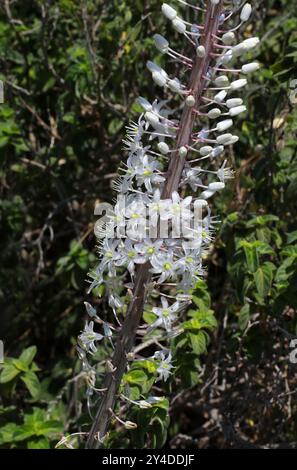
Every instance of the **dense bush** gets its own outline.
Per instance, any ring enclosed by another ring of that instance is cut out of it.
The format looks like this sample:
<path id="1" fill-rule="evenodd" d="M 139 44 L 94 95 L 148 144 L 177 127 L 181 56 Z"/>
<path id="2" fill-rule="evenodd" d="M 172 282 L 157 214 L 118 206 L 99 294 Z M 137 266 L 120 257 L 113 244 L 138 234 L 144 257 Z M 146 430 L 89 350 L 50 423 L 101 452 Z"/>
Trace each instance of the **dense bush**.
<path id="1" fill-rule="evenodd" d="M 95 261 L 96 253 L 93 231 L 95 201 L 112 201 L 111 181 L 122 157 L 121 144 L 125 126 L 138 108 L 135 102 L 140 86 L 143 96 L 154 96 L 145 67 L 146 59 L 151 58 L 152 34 L 166 29 L 159 13 L 160 1 L 36 0 L 1 2 L 0 13 L 0 79 L 4 80 L 5 102 L 0 107 L 0 141 L 1 209 L 0 264 L 1 337 L 5 342 L 6 359 L 0 378 L 0 447 L 52 448 L 65 435 L 89 430 L 90 421 L 84 396 L 86 379 L 76 358 L 75 343 L 86 317 L 81 303 L 87 299 L 86 274 Z M 297 186 L 297 96 L 291 81 L 297 78 L 297 23 L 295 1 L 258 1 L 252 24 L 246 34 L 262 36 L 259 60 L 263 66 L 248 91 L 249 113 L 239 122 L 240 143 L 228 151 L 236 173 L 234 182 L 215 203 L 222 222 L 209 259 L 207 279 L 197 285 L 196 300 L 188 314 L 187 328 L 176 347 L 182 349 L 177 365 L 180 370 L 176 384 L 167 390 L 171 419 L 167 419 L 168 399 L 164 400 L 151 410 L 132 410 L 130 419 L 147 425 L 149 437 L 119 428 L 111 434 L 109 446 L 159 446 L 166 442 L 171 446 L 228 447 L 289 444 L 296 441 L 296 391 L 297 365 L 289 362 L 290 340 L 297 336 L 297 234 L 295 193 Z M 151 371 L 148 366 L 130 371 L 126 381 L 141 393 L 148 385 Z M 92 300 L 106 315 L 109 311 L 104 300 L 97 298 Z"/>

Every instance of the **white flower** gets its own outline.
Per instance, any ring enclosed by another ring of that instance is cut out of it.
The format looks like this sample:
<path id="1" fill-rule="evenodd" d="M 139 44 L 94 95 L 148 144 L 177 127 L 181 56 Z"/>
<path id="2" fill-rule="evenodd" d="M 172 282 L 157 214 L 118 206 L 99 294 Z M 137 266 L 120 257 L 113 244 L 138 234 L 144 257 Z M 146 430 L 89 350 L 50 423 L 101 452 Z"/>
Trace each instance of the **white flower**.
<path id="1" fill-rule="evenodd" d="M 140 255 L 137 251 L 133 243 L 130 239 L 126 239 L 124 243 L 122 243 L 119 247 L 119 258 L 116 262 L 117 266 L 126 266 L 131 275 L 134 275 L 135 269 L 135 264 L 144 264 L 145 262 L 145 258 Z"/>
<path id="2" fill-rule="evenodd" d="M 142 243 L 135 244 L 135 248 L 138 253 L 143 257 L 144 257 L 146 261 L 150 260 L 154 254 L 158 253 L 160 249 L 163 244 L 163 240 L 158 240 L 154 241 L 148 238 L 145 238 Z"/>
<path id="3" fill-rule="evenodd" d="M 88 275 L 93 280 L 88 282 L 90 282 L 90 286 L 88 290 L 88 294 L 89 293 L 95 288 L 99 287 L 104 282 L 103 279 L 102 270 L 100 264 L 96 269 L 96 270 L 91 271 Z"/>
<path id="4" fill-rule="evenodd" d="M 176 314 L 180 307 L 180 303 L 176 302 L 169 306 L 167 299 L 161 296 L 162 307 L 156 307 L 152 308 L 152 312 L 158 317 L 153 324 L 149 328 L 150 331 L 158 327 L 162 327 L 168 332 L 172 331 L 172 323 L 176 321 L 177 317 Z"/>
<path id="5" fill-rule="evenodd" d="M 117 251 L 117 249 L 119 242 L 118 240 L 105 238 L 103 241 L 102 245 L 100 248 L 100 253 L 102 257 L 101 260 L 101 269 L 103 270 L 108 269 L 109 273 L 114 273 L 115 265 L 115 263 L 119 258 L 120 257 Z"/>
<path id="6" fill-rule="evenodd" d="M 163 380 L 166 382 L 172 373 L 171 371 L 174 367 L 171 362 L 172 360 L 172 355 L 170 351 L 165 352 L 163 351 L 156 351 L 153 357 L 154 360 L 158 361 L 158 366 L 157 370 L 158 376 L 157 381 Z"/>
<path id="7" fill-rule="evenodd" d="M 177 262 L 178 272 L 182 274 L 187 273 L 197 280 L 200 276 L 201 262 L 201 254 L 200 249 L 187 249 L 183 243 L 184 256 L 180 257 Z M 202 240 L 202 230 L 200 236 Z M 198 238 L 197 233 L 195 238 Z"/>
<path id="8" fill-rule="evenodd" d="M 81 344 L 83 348 L 89 352 L 93 352 L 94 354 L 97 350 L 95 343 L 96 341 L 100 341 L 102 340 L 104 336 L 93 331 L 94 323 L 92 320 L 89 324 L 86 322 L 84 330 L 79 337 L 79 341 Z"/>
<path id="9" fill-rule="evenodd" d="M 154 274 L 160 274 L 158 281 L 160 284 L 169 279 L 175 278 L 176 274 L 176 267 L 172 251 L 166 252 L 162 252 L 160 251 L 152 256 L 151 262 L 152 266 L 151 271 Z"/>
<path id="10" fill-rule="evenodd" d="M 138 186 L 144 185 L 148 192 L 152 192 L 153 190 L 152 184 L 158 184 L 164 182 L 165 178 L 156 172 L 160 169 L 160 163 L 155 159 L 151 158 L 147 155 L 144 155 L 142 160 L 134 169 L 137 181 Z"/>
<path id="11" fill-rule="evenodd" d="M 202 181 L 200 177 L 201 173 L 201 169 L 196 167 L 192 168 L 191 167 L 189 168 L 185 168 L 183 176 L 184 176 L 184 178 L 183 182 L 189 184 L 190 188 L 191 186 L 192 191 L 196 191 L 202 184 Z M 211 152 L 213 147 L 209 147 L 207 148 L 211 150 L 207 154 Z M 200 148 L 200 152 L 201 154 L 201 150 Z"/>
<path id="12" fill-rule="evenodd" d="M 133 122 L 129 124 L 126 129 L 127 129 L 127 138 L 122 142 L 125 144 L 124 149 L 130 151 L 130 152 L 134 152 L 138 150 L 143 147 L 141 140 L 145 131 L 147 128 L 147 124 L 145 120 L 143 120 L 143 116 L 142 114 L 139 118 L 138 123 Z"/>

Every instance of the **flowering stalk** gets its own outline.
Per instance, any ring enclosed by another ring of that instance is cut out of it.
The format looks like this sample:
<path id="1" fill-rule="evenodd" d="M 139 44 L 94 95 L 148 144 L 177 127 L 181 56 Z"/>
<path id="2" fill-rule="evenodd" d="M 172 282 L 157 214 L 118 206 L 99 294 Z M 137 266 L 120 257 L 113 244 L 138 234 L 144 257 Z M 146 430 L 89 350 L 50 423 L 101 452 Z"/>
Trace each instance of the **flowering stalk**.
<path id="1" fill-rule="evenodd" d="M 85 371 L 92 377 L 90 395 L 95 391 L 94 369 L 89 365 L 86 354 L 97 350 L 96 343 L 105 337 L 112 342 L 114 330 L 118 331 L 113 357 L 107 362 L 108 370 L 99 391 L 100 401 L 87 442 L 87 448 L 99 447 L 108 429 L 123 376 L 131 359 L 137 331 L 141 323 L 145 302 L 153 294 L 160 299 L 160 306 L 150 308 L 156 320 L 142 330 L 148 335 L 157 328 L 164 330 L 164 335 L 160 341 L 164 343 L 181 332 L 178 322 L 191 299 L 191 293 L 197 281 L 204 273 L 202 262 L 212 237 L 215 221 L 211 214 L 208 200 L 225 186 L 225 180 L 233 176 L 225 161 L 219 169 L 205 168 L 205 163 L 211 164 L 223 155 L 224 147 L 237 141 L 238 137 L 226 132 L 233 124 L 232 118 L 246 111 L 241 99 L 233 96 L 233 92 L 245 86 L 247 82 L 245 78 L 238 78 L 238 74 L 246 74 L 258 70 L 258 63 L 247 64 L 237 68 L 226 65 L 257 45 L 258 38 L 249 38 L 238 45 L 234 45 L 236 31 L 248 20 L 252 10 L 250 4 L 239 1 L 209 0 L 201 7 L 179 0 L 180 5 L 189 7 L 195 16 L 204 16 L 203 22 L 190 24 L 181 19 L 176 10 L 166 3 L 162 4 L 162 11 L 166 18 L 171 21 L 174 29 L 185 37 L 193 53 L 188 57 L 170 48 L 168 40 L 159 35 L 155 35 L 156 46 L 160 52 L 168 55 L 187 70 L 191 71 L 188 85 L 184 85 L 176 78 L 172 78 L 158 65 L 149 61 L 147 65 L 154 81 L 175 99 L 182 101 L 180 119 L 170 117 L 177 112 L 167 108 L 167 102 L 156 101 L 152 104 L 142 97 L 138 100 L 144 111 L 137 124 L 131 124 L 124 144 L 129 154 L 124 174 L 116 183 L 118 191 L 126 197 L 126 205 L 124 209 L 117 203 L 107 225 L 117 229 L 117 233 L 128 226 L 131 236 L 119 240 L 106 237 L 102 244 L 100 264 L 93 274 L 92 288 L 104 284 L 109 294 L 109 303 L 114 312 L 117 326 L 112 326 L 98 317 L 96 311 L 90 304 L 86 304 L 87 312 L 92 319 L 79 338 L 79 351 Z M 141 207 L 149 208 L 151 225 L 156 233 L 164 221 L 170 220 L 173 230 L 178 219 L 188 231 L 181 237 L 168 240 L 166 236 L 153 235 L 145 227 L 144 236 L 138 237 Z M 150 359 L 155 365 L 159 380 L 167 380 L 172 373 L 171 352 L 164 346 L 161 351 L 156 351 Z M 131 300 L 122 325 L 119 317 L 123 304 L 118 290 L 123 267 L 127 268 L 133 283 L 127 286 L 132 293 Z M 190 206 L 194 200 L 202 215 L 199 225 L 192 228 Z M 180 197 L 187 185 L 196 196 Z M 94 333 L 94 321 L 103 327 L 103 334 Z M 163 172 L 162 163 L 165 159 L 169 159 L 167 171 Z M 234 16 L 240 11 L 240 23 L 235 23 Z M 232 21 L 231 30 L 226 29 L 226 20 Z M 236 80 L 230 82 L 229 74 L 236 74 Z M 131 429 L 133 424 L 127 421 L 125 427 Z M 127 397 L 125 403 L 137 403 Z"/>

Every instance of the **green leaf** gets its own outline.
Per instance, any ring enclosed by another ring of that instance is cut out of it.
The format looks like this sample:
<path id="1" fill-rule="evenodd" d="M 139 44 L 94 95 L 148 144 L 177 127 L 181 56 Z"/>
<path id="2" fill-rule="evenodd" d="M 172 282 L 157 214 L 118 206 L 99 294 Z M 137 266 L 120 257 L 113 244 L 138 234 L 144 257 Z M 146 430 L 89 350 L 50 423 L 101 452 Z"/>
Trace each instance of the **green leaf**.
<path id="1" fill-rule="evenodd" d="M 208 335 L 203 331 L 201 331 L 197 333 L 196 334 L 192 333 L 189 334 L 191 345 L 193 350 L 196 355 L 200 355 L 206 352 L 207 350 L 208 339 Z"/>
<path id="2" fill-rule="evenodd" d="M 12 359 L 12 363 L 19 371 L 23 372 L 27 372 L 29 369 L 27 364 L 23 361 L 19 359 Z"/>
<path id="3" fill-rule="evenodd" d="M 285 282 L 293 275 L 296 270 L 296 257 L 295 255 L 285 259 L 285 260 L 278 269 L 276 273 L 275 280 L 277 283 L 281 283 Z"/>
<path id="4" fill-rule="evenodd" d="M 257 226 L 265 226 L 270 222 L 275 222 L 279 221 L 279 218 L 277 216 L 267 214 L 269 215 L 259 216 L 258 216 L 250 220 L 246 223 L 246 226 L 249 228 Z"/>
<path id="5" fill-rule="evenodd" d="M 25 440 L 35 435 L 35 431 L 33 427 L 32 426 L 27 424 L 22 424 L 24 425 L 17 426 L 17 428 L 14 434 L 13 439 L 13 440 L 17 442 Z"/>
<path id="6" fill-rule="evenodd" d="M 289 244 L 294 243 L 297 239 L 297 230 L 292 232 L 288 234 L 287 235 L 287 243 Z"/>
<path id="7" fill-rule="evenodd" d="M 0 427 L 0 445 L 2 445 L 8 443 L 13 442 L 14 438 L 14 435 L 17 429 L 17 427 L 16 423 L 9 423 Z"/>
<path id="8" fill-rule="evenodd" d="M 31 346 L 23 351 L 19 358 L 19 360 L 23 361 L 28 367 L 32 362 L 37 352 L 37 347 L 35 346 Z"/>
<path id="9" fill-rule="evenodd" d="M 259 258 L 256 244 L 245 241 L 241 241 L 243 242 L 240 242 L 239 246 L 242 247 L 245 255 L 246 262 L 248 269 L 252 273 L 256 271 L 259 265 Z"/>
<path id="10" fill-rule="evenodd" d="M 209 309 L 211 304 L 211 301 L 209 293 L 207 289 L 207 285 L 205 281 L 201 280 L 199 280 L 196 285 L 193 297 L 192 296 L 193 301 L 198 308 L 202 310 Z"/>
<path id="11" fill-rule="evenodd" d="M 38 439 L 30 440 L 27 445 L 27 448 L 30 449 L 49 449 L 50 447 L 48 440 L 47 440 L 44 438 L 40 438 Z"/>
<path id="12" fill-rule="evenodd" d="M 149 432 L 150 430 L 150 435 L 152 432 L 154 439 L 155 437 L 155 443 L 154 448 L 162 448 L 166 441 L 167 437 L 167 429 L 166 422 L 163 421 L 165 420 L 158 417 L 154 417 L 151 422 Z"/>
<path id="13" fill-rule="evenodd" d="M 217 321 L 214 315 L 212 310 L 205 311 L 191 310 L 187 314 L 192 317 L 192 319 L 185 322 L 184 322 L 182 326 L 184 330 L 188 330 L 195 329 L 193 330 L 207 329 L 212 330 L 216 328 L 217 326 Z"/>
<path id="14" fill-rule="evenodd" d="M 1 373 L 0 378 L 0 384 L 2 384 L 7 383 L 13 380 L 20 372 L 14 365 L 4 365 L 4 367 Z"/>
<path id="15" fill-rule="evenodd" d="M 49 421 L 39 422 L 35 423 L 35 430 L 36 436 L 47 436 L 52 434 L 56 434 L 61 432 L 63 428 L 62 423 L 58 421 L 50 420 Z"/>
<path id="16" fill-rule="evenodd" d="M 241 331 L 244 331 L 246 328 L 250 319 L 250 306 L 249 304 L 245 304 L 241 309 L 239 313 L 238 320 L 239 327 Z"/>
<path id="17" fill-rule="evenodd" d="M 137 384 L 141 385 L 142 384 L 148 380 L 148 378 L 144 371 L 140 370 L 130 370 L 124 377 L 124 381 L 129 382 L 127 383 Z"/>
<path id="18" fill-rule="evenodd" d="M 259 267 L 257 271 L 254 274 L 254 278 L 256 286 L 257 291 L 261 298 L 263 299 L 268 295 L 271 288 L 272 283 L 274 275 L 275 267 L 272 263 L 268 262 L 266 262 L 266 263 Z"/>
<path id="19" fill-rule="evenodd" d="M 28 389 L 32 397 L 35 398 L 40 394 L 41 388 L 39 380 L 37 376 L 34 372 L 31 371 L 26 373 L 26 374 L 21 376 L 21 380 L 24 382 Z"/>

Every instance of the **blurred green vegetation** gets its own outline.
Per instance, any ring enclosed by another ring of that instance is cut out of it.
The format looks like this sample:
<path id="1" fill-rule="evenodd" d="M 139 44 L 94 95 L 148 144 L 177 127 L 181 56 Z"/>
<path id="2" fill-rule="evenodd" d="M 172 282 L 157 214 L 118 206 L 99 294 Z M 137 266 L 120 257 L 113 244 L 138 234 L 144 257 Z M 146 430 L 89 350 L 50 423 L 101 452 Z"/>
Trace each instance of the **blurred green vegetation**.
<path id="1" fill-rule="evenodd" d="M 167 25 L 159 13 L 160 2 L 156 0 L 87 0 L 23 1 L 0 2 L 0 77 L 5 83 L 5 103 L 0 106 L 0 224 L 0 279 L 1 337 L 5 342 L 6 360 L 0 376 L 0 447 L 52 448 L 65 434 L 87 430 L 90 424 L 84 397 L 84 380 L 75 352 L 76 337 L 86 319 L 82 303 L 87 298 L 85 278 L 96 257 L 93 230 L 95 200 L 112 201 L 111 181 L 123 156 L 121 145 L 125 126 L 138 109 L 134 101 L 139 94 L 152 98 L 156 92 L 145 69 L 145 62 L 156 55 L 151 38 L 155 32 L 166 32 Z M 253 442 L 264 443 L 297 441 L 297 416 L 296 395 L 291 403 L 270 401 L 275 397 L 296 390 L 296 365 L 289 365 L 289 339 L 297 336 L 297 229 L 296 217 L 297 163 L 297 104 L 289 100 L 294 93 L 291 81 L 297 78 L 297 22 L 295 1 L 255 1 L 254 18 L 244 35 L 262 37 L 258 58 L 262 65 L 247 91 L 248 113 L 237 123 L 241 142 L 227 152 L 237 176 L 221 198 L 217 198 L 215 211 L 223 220 L 208 263 L 207 291 L 205 281 L 197 286 L 196 301 L 188 316 L 185 332 L 176 343 L 177 385 L 166 392 L 172 397 L 186 389 L 192 408 L 186 409 L 175 399 L 170 410 L 171 422 L 165 417 L 169 402 L 165 400 L 149 410 L 132 409 L 130 419 L 142 424 L 149 434 L 151 446 L 180 445 L 179 435 L 189 435 L 193 446 L 202 435 L 196 432 L 197 422 L 201 423 L 213 405 L 209 395 L 209 409 L 201 408 L 198 391 L 209 383 L 216 365 L 219 381 L 225 379 L 230 386 L 217 393 L 222 421 L 238 427 Z M 152 376 L 148 364 L 136 364 L 124 380 L 133 385 L 136 400 Z M 147 441 L 146 434 L 127 431 L 120 434 L 112 431 L 109 445 L 143 447 Z M 251 391 L 245 408 L 239 406 L 243 373 L 250 374 L 247 388 Z M 253 364 L 258 364 L 263 374 L 254 388 Z M 216 447 L 225 445 L 215 434 L 205 444 Z M 94 299 L 100 309 L 108 315 L 105 300 Z M 198 374 L 199 360 L 203 363 L 205 375 Z M 278 367 L 282 380 L 276 381 L 274 366 Z M 231 367 L 237 372 L 231 380 L 228 374 Z M 210 338 L 205 329 L 216 330 Z M 208 345 L 209 354 L 199 358 Z M 181 39 L 171 33 L 177 43 Z"/>

